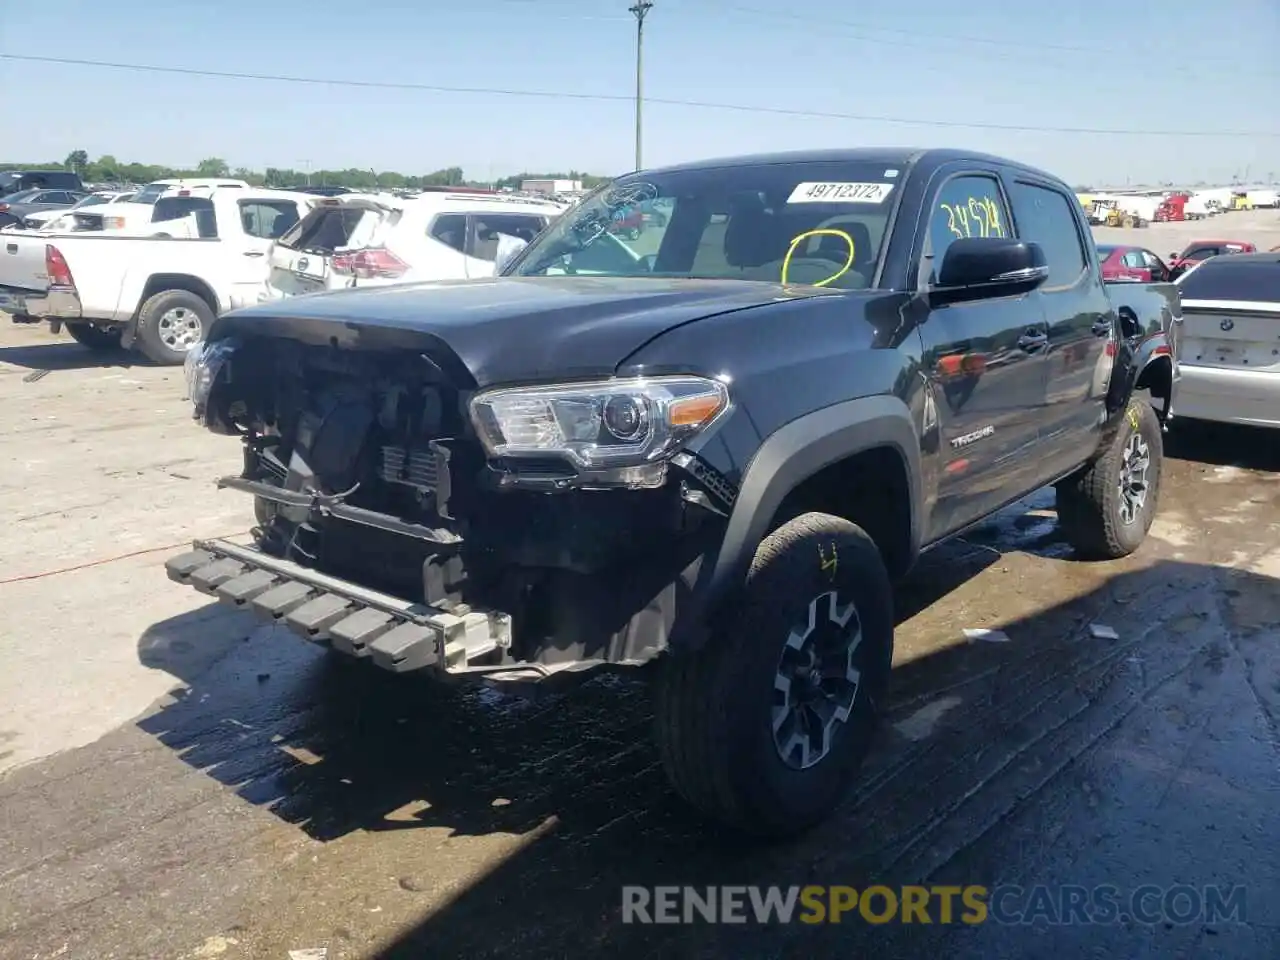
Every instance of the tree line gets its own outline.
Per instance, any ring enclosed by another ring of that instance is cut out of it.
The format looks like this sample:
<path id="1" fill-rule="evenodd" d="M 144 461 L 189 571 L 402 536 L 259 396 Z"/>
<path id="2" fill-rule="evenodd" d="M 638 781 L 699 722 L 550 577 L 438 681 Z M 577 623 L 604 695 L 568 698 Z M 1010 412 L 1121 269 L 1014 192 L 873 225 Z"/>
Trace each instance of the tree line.
<path id="1" fill-rule="evenodd" d="M 413 189 L 429 186 L 485 186 L 518 188 L 521 181 L 528 179 L 560 179 L 581 180 L 585 188 L 591 188 L 611 178 L 576 171 L 544 173 L 525 172 L 491 181 L 479 181 L 465 178 L 462 167 L 451 167 L 420 174 L 356 169 L 299 171 L 294 169 L 269 167 L 262 171 L 230 166 L 224 159 L 215 157 L 202 160 L 193 170 L 159 165 L 120 161 L 112 155 L 104 155 L 92 161 L 85 150 L 74 150 L 61 162 L 0 164 L 0 171 L 18 169 L 65 169 L 75 171 L 86 183 L 124 183 L 141 184 L 160 179 L 203 177 L 241 179 L 255 186 L 284 187 L 306 184 L 366 189 Z"/>

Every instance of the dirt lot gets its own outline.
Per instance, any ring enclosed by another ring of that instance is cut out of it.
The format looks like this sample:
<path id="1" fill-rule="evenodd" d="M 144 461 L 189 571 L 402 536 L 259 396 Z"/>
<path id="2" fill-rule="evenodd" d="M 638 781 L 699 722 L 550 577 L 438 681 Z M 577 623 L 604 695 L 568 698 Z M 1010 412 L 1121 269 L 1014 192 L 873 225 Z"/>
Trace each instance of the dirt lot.
<path id="1" fill-rule="evenodd" d="M 1148 228 L 1132 229 L 1095 227 L 1094 234 L 1098 243 L 1129 243 L 1146 247 L 1164 259 L 1168 259 L 1171 253 L 1180 251 L 1191 241 L 1201 239 L 1241 240 L 1254 243 L 1259 250 L 1266 251 L 1280 245 L 1280 210 L 1267 209 L 1261 210 L 1231 212 L 1203 221 L 1188 221 L 1151 224 Z"/>
<path id="2" fill-rule="evenodd" d="M 1280 955 L 1280 729 L 1280 450 L 1271 438 L 1239 431 L 1193 430 L 1171 436 L 1161 513 L 1147 546 L 1127 561 L 1093 565 L 1074 561 L 1056 533 L 1051 494 L 1033 496 L 966 538 L 928 555 L 898 593 L 899 635 L 890 722 L 860 789 L 834 821 L 800 843 L 761 850 L 707 830 L 671 796 L 647 739 L 648 706 L 642 687 L 598 680 L 570 697 L 522 702 L 487 692 L 458 692 L 337 662 L 292 636 L 213 605 L 164 579 L 162 559 L 195 536 L 243 533 L 251 511 L 241 494 L 214 491 L 209 479 L 238 469 L 237 444 L 191 426 L 178 370 L 105 362 L 41 328 L 0 326 L 0 507 L 8 520 L 0 554 L 0 959 L 289 958 L 289 951 L 328 944 L 328 958 L 773 957 L 845 956 L 1255 958 Z M 623 884 L 927 883 L 1246 886 L 1243 922 L 908 926 L 624 926 L 620 912 Z M 1235 235 L 1236 216 L 1131 232 L 1162 255 L 1196 234 Z M 1004 627 L 1008 643 L 965 642 L 962 628 Z M 1091 622 L 1114 626 L 1119 640 L 1093 639 Z"/>

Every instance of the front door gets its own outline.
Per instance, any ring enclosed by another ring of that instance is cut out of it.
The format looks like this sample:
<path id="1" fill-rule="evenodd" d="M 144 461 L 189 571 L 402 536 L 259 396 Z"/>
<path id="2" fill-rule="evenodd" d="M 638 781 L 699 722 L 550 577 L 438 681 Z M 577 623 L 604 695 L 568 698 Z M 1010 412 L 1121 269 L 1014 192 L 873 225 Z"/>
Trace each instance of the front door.
<path id="1" fill-rule="evenodd" d="M 1096 448 L 1105 409 L 1105 399 L 1114 357 L 1115 313 L 1099 273 L 1091 270 L 1084 229 L 1066 195 L 1053 185 L 1017 177 L 1008 186 L 1019 238 L 1040 244 L 1046 256 L 1051 273 L 1038 292 L 1048 326 L 1049 344 L 1044 356 L 1048 375 L 1047 406 L 1042 419 L 1042 454 L 1036 459 L 1043 467 L 1042 481 L 1054 480 L 1080 462 L 1083 453 Z M 1117 295 L 1123 298 L 1124 286 L 1116 285 Z"/>
<path id="2" fill-rule="evenodd" d="M 930 536 L 940 536 L 971 523 L 1003 505 L 1009 489 L 1025 489 L 1015 471 L 1034 458 L 1030 449 L 1038 438 L 1038 421 L 1046 390 L 1045 354 L 1050 340 L 1037 293 L 1017 297 L 982 300 L 933 308 L 920 328 L 924 366 L 936 412 L 941 445 L 941 462 Z M 991 173 L 964 173 L 952 176 L 937 189 L 928 209 L 928 238 L 921 269 L 926 282 L 933 282 L 948 245 L 959 237 L 1012 237 L 1010 212 L 999 180 Z"/>

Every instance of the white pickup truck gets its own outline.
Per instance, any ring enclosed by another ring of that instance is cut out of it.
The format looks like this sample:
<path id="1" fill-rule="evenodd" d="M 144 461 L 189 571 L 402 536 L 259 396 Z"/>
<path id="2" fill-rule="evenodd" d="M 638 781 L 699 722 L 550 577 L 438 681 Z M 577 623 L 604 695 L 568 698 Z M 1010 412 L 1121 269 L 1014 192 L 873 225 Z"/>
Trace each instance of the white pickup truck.
<path id="1" fill-rule="evenodd" d="M 208 197 L 182 197 L 186 236 L 173 238 L 126 236 L 103 232 L 54 236 L 6 234 L 0 239 L 0 309 L 10 313 L 16 322 L 50 321 L 54 333 L 63 327 L 79 342 L 95 350 L 138 349 L 153 362 L 178 365 L 219 313 L 257 302 L 268 275 L 270 246 L 323 198 L 292 192 L 248 189 L 215 191 Z"/>

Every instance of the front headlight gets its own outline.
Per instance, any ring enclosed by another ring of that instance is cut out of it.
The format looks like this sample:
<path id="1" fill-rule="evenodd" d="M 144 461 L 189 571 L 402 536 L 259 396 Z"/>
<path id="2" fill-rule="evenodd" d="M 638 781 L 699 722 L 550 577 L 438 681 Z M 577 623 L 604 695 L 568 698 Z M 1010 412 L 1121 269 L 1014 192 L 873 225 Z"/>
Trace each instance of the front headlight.
<path id="1" fill-rule="evenodd" d="M 718 380 L 691 376 L 674 376 L 527 387 L 503 388 L 480 392 L 471 401 L 470 410 L 475 429 L 491 458 L 565 458 L 580 471 L 589 472 L 641 466 L 665 460 L 691 438 L 706 429 L 729 408 L 728 387 Z"/>
<path id="2" fill-rule="evenodd" d="M 193 406 L 193 418 L 207 426 L 206 412 L 208 400 L 213 386 L 229 359 L 239 344 L 234 338 L 227 338 L 210 344 L 200 340 L 190 348 L 184 359 L 184 376 L 188 398 Z"/>

